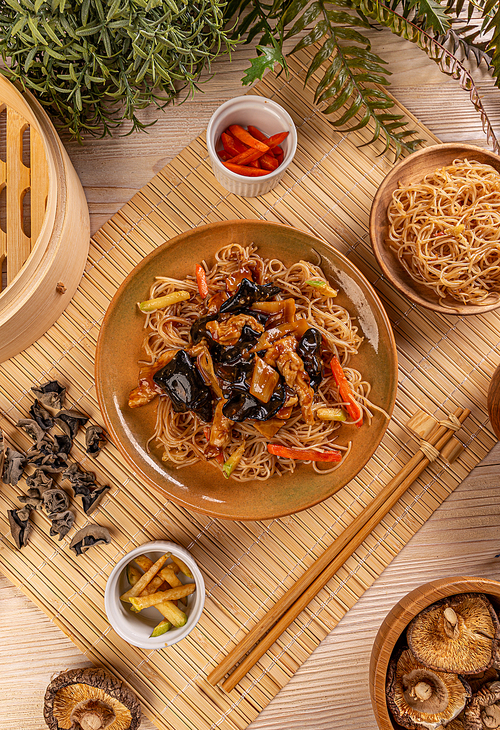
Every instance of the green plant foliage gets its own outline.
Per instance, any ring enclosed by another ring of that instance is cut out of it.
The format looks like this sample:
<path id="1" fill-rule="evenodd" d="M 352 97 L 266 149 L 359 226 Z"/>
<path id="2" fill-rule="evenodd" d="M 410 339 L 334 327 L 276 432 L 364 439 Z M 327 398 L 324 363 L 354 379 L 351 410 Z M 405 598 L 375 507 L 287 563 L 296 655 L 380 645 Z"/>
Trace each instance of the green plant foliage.
<path id="1" fill-rule="evenodd" d="M 282 59 L 284 39 L 302 36 L 291 53 L 320 42 L 322 46 L 315 54 L 307 73 L 306 84 L 316 79 L 315 100 L 326 114 L 343 112 L 332 124 L 354 130 L 372 123 L 374 130 L 372 142 L 383 136 L 387 146 L 393 144 L 397 155 L 416 148 L 421 141 L 410 138 L 415 134 L 407 129 L 402 117 L 392 112 L 393 100 L 382 87 L 389 85 L 383 59 L 372 53 L 364 31 L 368 27 L 386 26 L 394 33 L 417 44 L 444 72 L 456 78 L 469 93 L 472 103 L 481 115 L 484 129 L 495 149 L 499 149 L 493 130 L 472 77 L 462 62 L 463 58 L 474 59 L 478 65 L 483 62 L 488 65 L 500 86 L 500 0 L 378 0 L 312 0 L 289 0 L 266 5 L 257 0 L 233 0 L 226 8 L 231 14 L 244 13 L 236 31 L 246 40 L 259 37 L 258 57 L 253 59 L 244 79 L 244 84 L 261 78 L 265 70 L 278 64 L 286 70 L 286 59 Z M 479 12 L 479 23 L 475 18 Z"/>
<path id="2" fill-rule="evenodd" d="M 255 38 L 255 24 L 261 34 L 261 42 L 258 48 L 261 55 L 252 61 L 244 79 L 244 84 L 261 77 L 266 68 L 272 68 L 276 59 L 283 68 L 287 61 L 279 61 L 276 43 L 282 52 L 283 40 L 305 33 L 292 50 L 292 54 L 322 41 L 321 47 L 316 52 L 306 75 L 305 84 L 309 83 L 314 76 L 319 76 L 315 91 L 315 100 L 327 115 L 342 111 L 339 118 L 330 120 L 334 126 L 356 130 L 372 124 L 373 134 L 370 143 L 383 136 L 386 150 L 392 143 L 398 157 L 402 151 L 414 151 L 421 141 L 410 138 L 416 134 L 412 130 L 408 130 L 402 116 L 389 111 L 394 105 L 393 99 L 381 87 L 388 85 L 387 72 L 384 68 L 385 62 L 370 50 L 370 43 L 361 31 L 370 27 L 368 20 L 360 13 L 353 13 L 351 0 L 338 0 L 334 3 L 327 0 L 316 0 L 309 5 L 303 0 L 293 0 L 289 3 L 276 6 L 260 6 L 259 13 L 255 15 L 255 7 L 244 18 L 236 30 L 241 34 L 252 33 Z M 236 7 L 229 6 L 229 10 L 242 10 L 243 2 Z M 264 8 L 268 12 L 264 22 L 261 14 Z M 254 26 L 248 22 L 248 15 L 252 15 Z"/>
<path id="3" fill-rule="evenodd" d="M 194 92 L 201 72 L 218 54 L 230 49 L 233 44 L 224 28 L 224 3 L 217 0 L 79 0 L 0 0 L 0 53 L 7 67 L 4 73 L 30 91 L 55 115 L 58 125 L 80 141 L 84 133 L 101 136 L 108 134 L 125 120 L 132 121 L 132 130 L 144 128 L 135 112 L 153 103 L 162 109 L 183 90 Z"/>

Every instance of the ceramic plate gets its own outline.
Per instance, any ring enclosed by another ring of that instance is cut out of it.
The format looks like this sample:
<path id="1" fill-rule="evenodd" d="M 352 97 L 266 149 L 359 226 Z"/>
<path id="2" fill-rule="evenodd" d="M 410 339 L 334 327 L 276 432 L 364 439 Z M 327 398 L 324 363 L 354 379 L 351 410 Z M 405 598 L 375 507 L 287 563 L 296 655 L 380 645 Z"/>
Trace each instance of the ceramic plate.
<path id="1" fill-rule="evenodd" d="M 351 362 L 372 384 L 370 399 L 388 413 L 392 413 L 397 387 L 397 360 L 394 340 L 390 324 L 378 296 L 358 269 L 330 245 L 293 228 L 263 221 L 239 220 L 211 224 L 191 230 L 161 245 L 138 265 L 125 280 L 111 302 L 101 327 L 96 356 L 96 384 L 100 407 L 110 436 L 132 469 L 145 484 L 159 490 L 165 497 L 187 508 L 219 518 L 250 520 L 274 518 L 302 510 L 326 499 L 353 479 L 374 453 L 388 425 L 387 418 L 377 410 L 370 426 L 342 428 L 339 443 L 352 442 L 352 450 L 346 462 L 330 475 L 318 475 L 310 465 L 302 464 L 293 474 L 262 481 L 240 482 L 225 479 L 218 470 L 206 462 L 180 469 L 169 468 L 161 459 L 161 452 L 153 447 L 148 454 L 146 444 L 154 430 L 156 401 L 138 409 L 130 409 L 127 404 L 130 390 L 137 385 L 138 367 L 144 335 L 142 316 L 135 303 L 147 299 L 150 286 L 156 274 L 181 278 L 195 270 L 195 264 L 204 259 L 212 266 L 215 250 L 236 240 L 241 245 L 257 244 L 261 256 L 279 258 L 289 265 L 301 259 L 321 264 L 333 287 L 340 289 L 338 300 L 356 319 L 364 339 L 358 354 Z"/>

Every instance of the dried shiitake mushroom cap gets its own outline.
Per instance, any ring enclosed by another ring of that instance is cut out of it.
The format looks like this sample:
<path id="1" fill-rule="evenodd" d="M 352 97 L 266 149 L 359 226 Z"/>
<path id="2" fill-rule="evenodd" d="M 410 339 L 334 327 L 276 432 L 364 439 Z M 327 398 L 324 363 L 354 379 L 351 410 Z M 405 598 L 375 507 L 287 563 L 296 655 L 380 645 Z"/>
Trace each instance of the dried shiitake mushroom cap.
<path id="1" fill-rule="evenodd" d="M 460 674 L 475 674 L 485 670 L 492 664 L 494 647 L 500 637 L 500 624 L 491 603 L 484 594 L 468 593 L 449 597 L 435 603 L 425 609 L 413 619 L 407 630 L 408 645 L 417 659 L 426 666 L 435 670 Z"/>
<path id="2" fill-rule="evenodd" d="M 410 730 L 425 728 L 429 730 L 436 730 L 447 724 L 464 709 L 467 699 L 472 695 L 467 682 L 456 674 L 437 672 L 422 665 L 412 654 L 410 650 L 406 649 L 392 658 L 388 669 L 386 693 L 389 707 L 397 723 Z"/>
<path id="3" fill-rule="evenodd" d="M 44 701 L 44 719 L 50 730 L 101 730 L 137 730 L 141 722 L 141 709 L 136 696 L 121 682 L 103 669 L 88 668 L 86 669 L 74 669 L 60 674 L 51 682 L 46 691 Z"/>
<path id="4" fill-rule="evenodd" d="M 464 715 L 464 730 L 494 730 L 500 727 L 500 681 L 493 681 L 486 684 L 474 695 L 470 704 L 466 709 Z"/>

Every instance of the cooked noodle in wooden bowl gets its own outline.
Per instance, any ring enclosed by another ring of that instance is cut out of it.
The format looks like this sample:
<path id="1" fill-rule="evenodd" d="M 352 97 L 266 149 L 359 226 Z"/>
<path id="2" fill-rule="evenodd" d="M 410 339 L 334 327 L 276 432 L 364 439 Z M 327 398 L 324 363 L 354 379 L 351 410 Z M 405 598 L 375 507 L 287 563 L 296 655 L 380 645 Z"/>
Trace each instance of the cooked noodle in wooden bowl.
<path id="1" fill-rule="evenodd" d="M 492 153 L 469 145 L 448 144 L 428 148 L 412 155 L 396 166 L 383 182 L 373 202 L 370 223 L 370 232 L 374 251 L 386 277 L 411 300 L 425 307 L 449 314 L 470 314 L 488 311 L 500 306 L 500 159 Z"/>

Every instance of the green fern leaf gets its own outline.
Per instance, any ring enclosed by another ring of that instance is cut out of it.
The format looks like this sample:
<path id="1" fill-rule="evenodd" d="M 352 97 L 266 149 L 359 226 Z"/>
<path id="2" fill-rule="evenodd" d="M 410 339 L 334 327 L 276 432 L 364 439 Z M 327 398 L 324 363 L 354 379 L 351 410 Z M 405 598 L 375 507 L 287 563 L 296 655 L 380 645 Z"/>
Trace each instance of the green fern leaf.
<path id="1" fill-rule="evenodd" d="M 422 17 L 425 21 L 427 29 L 431 29 L 437 33 L 440 34 L 447 32 L 451 25 L 450 20 L 441 4 L 435 0 L 419 0 L 419 6 L 418 17 Z"/>

